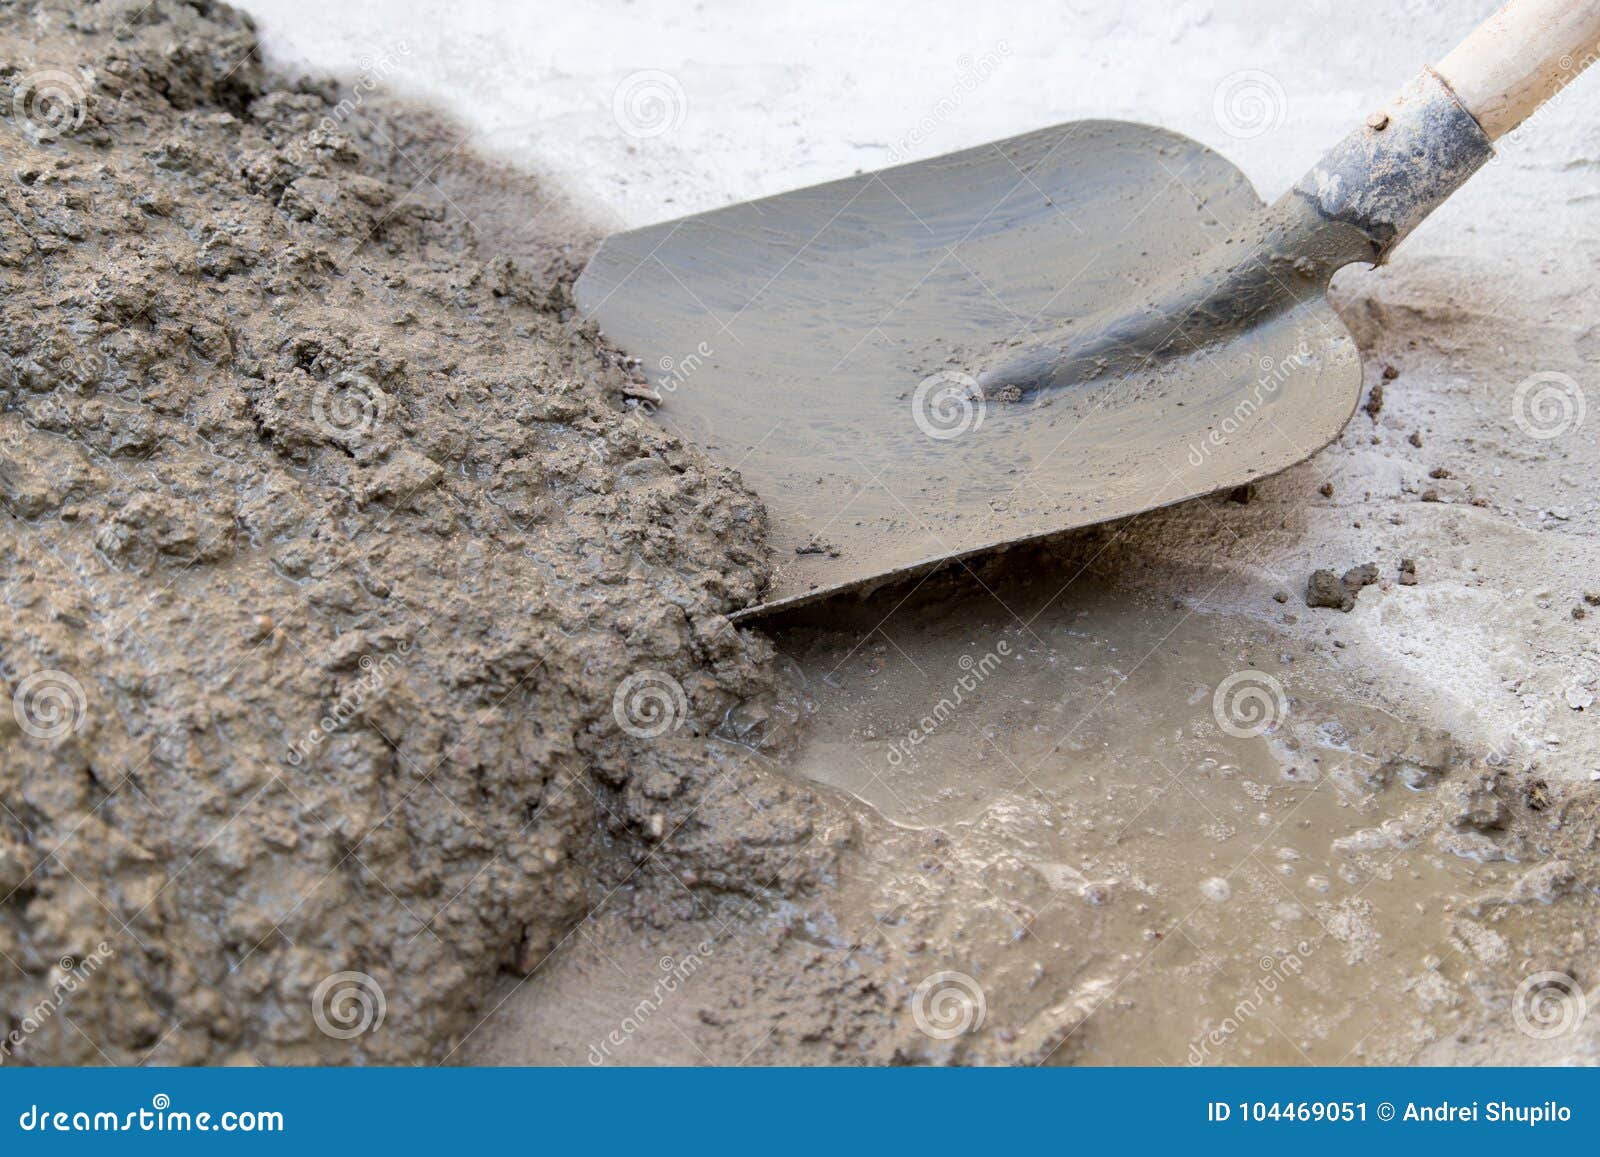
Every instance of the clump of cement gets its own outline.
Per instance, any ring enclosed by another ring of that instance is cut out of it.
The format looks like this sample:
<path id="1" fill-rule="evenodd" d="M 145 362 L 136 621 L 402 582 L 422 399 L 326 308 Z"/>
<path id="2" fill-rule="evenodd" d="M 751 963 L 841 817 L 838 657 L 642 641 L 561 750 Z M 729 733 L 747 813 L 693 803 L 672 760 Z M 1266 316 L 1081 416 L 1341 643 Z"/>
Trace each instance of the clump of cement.
<path id="1" fill-rule="evenodd" d="M 799 850 L 834 813 L 735 754 L 775 742 L 784 720 L 769 709 L 768 648 L 724 617 L 756 597 L 768 575 L 762 508 L 737 478 L 619 406 L 627 375 L 591 331 L 573 328 L 560 244 L 534 269 L 485 254 L 468 222 L 384 130 L 328 84 L 277 85 L 262 73 L 250 21 L 224 6 L 157 3 L 24 5 L 0 18 L 0 87 L 9 91 L 0 180 L 0 599 L 0 996 L 9 1058 L 32 1062 L 406 1062 L 447 1057 L 480 1020 L 495 974 L 535 969 L 603 894 L 664 869 L 674 889 L 783 890 L 805 881 L 817 852 Z M 666 714 L 632 716 L 616 689 L 637 674 Z"/>
<path id="2" fill-rule="evenodd" d="M 1306 606 L 1313 608 L 1333 608 L 1347 613 L 1354 608 L 1357 596 L 1362 589 L 1379 581 L 1377 563 L 1369 562 L 1349 569 L 1340 577 L 1330 570 L 1323 569 L 1313 572 L 1308 582 L 1305 598 Z"/>

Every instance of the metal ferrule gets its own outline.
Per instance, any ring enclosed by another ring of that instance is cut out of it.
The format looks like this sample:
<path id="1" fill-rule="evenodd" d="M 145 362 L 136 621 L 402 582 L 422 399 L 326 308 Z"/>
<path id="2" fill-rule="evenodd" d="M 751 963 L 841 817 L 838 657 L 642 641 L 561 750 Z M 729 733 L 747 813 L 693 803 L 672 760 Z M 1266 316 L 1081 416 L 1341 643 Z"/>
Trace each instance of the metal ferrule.
<path id="1" fill-rule="evenodd" d="M 1294 186 L 1294 193 L 1307 200 L 1326 218 L 1355 226 L 1373 243 L 1375 263 L 1380 261 L 1430 213 L 1494 155 L 1490 139 L 1441 77 L 1430 68 L 1422 71 L 1386 107 L 1369 117 L 1366 125 L 1337 144 Z"/>

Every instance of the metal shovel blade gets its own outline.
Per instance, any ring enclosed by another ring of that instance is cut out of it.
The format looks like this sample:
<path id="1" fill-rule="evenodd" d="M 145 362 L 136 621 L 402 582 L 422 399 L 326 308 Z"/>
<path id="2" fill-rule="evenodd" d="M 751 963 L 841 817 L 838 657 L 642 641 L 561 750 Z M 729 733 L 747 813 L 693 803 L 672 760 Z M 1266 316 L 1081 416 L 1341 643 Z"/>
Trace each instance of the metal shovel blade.
<path id="1" fill-rule="evenodd" d="M 661 399 L 657 420 L 741 474 L 767 504 L 778 566 L 765 603 L 743 614 L 772 610 L 999 546 L 1119 518 L 1247 482 L 1302 461 L 1336 436 L 1360 399 L 1361 371 L 1353 339 L 1320 294 L 1246 330 L 1133 370 L 1121 369 L 1046 395 L 1009 402 L 975 390 L 975 376 L 1047 334 L 1124 311 L 1183 264 L 1223 242 L 1262 205 L 1246 178 L 1224 158 L 1182 135 L 1131 123 L 1082 120 L 949 155 L 749 202 L 614 236 L 604 243 L 575 288 L 579 310 L 633 357 Z"/>

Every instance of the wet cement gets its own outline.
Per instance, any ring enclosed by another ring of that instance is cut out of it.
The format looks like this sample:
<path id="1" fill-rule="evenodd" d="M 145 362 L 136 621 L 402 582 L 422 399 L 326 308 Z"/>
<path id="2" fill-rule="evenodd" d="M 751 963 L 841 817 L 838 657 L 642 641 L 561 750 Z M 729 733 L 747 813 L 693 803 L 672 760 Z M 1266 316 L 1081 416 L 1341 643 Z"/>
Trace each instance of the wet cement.
<path id="1" fill-rule="evenodd" d="M 690 925 L 630 933 L 602 913 L 560 959 L 516 993 L 473 1045 L 475 1060 L 594 1063 L 1336 1064 L 1452 1060 L 1480 1040 L 1524 1061 L 1569 1057 L 1594 1044 L 1594 1032 L 1538 1040 L 1516 1030 L 1519 984 L 1539 972 L 1589 977 L 1600 868 L 1594 846 L 1600 801 L 1593 791 L 1542 788 L 1395 707 L 1348 647 L 1307 642 L 1260 620 L 1139 596 L 1080 569 L 1105 544 L 1087 542 L 1072 556 L 1009 558 L 975 576 L 946 577 L 774 628 L 807 729 L 786 769 L 852 799 L 857 830 L 834 887 L 813 904 L 702 910 Z M 695 978 L 654 999 L 657 957 L 678 960 L 695 959 Z"/>
<path id="2" fill-rule="evenodd" d="M 0 80 L 10 102 L 0 126 L 0 602 L 0 1002 L 6 1063 L 408 1063 L 445 1059 L 479 1020 L 497 975 L 534 971 L 588 911 L 590 887 L 616 886 L 652 857 L 728 890 L 799 887 L 828 852 L 794 847 L 833 814 L 806 790 L 750 766 L 715 767 L 708 737 L 734 709 L 772 694 L 768 644 L 731 626 L 727 614 L 754 599 L 767 578 L 763 509 L 737 477 L 620 406 L 628 375 L 590 329 L 573 324 L 569 288 L 586 234 L 563 205 L 520 180 L 511 217 L 506 172 L 456 158 L 449 125 L 379 103 L 370 80 L 294 82 L 263 72 L 251 22 L 225 5 L 156 3 L 17 4 L 0 15 Z M 633 675 L 675 692 L 669 725 L 652 740 L 623 729 L 615 693 Z M 777 742 L 779 728 L 746 725 L 741 743 Z"/>
<path id="3" fill-rule="evenodd" d="M 1566 829 L 1519 798 L 1516 784 L 1440 733 L 1390 712 L 1339 663 L 1245 619 L 1152 605 L 1084 578 L 1054 599 L 1058 584 L 1007 593 L 1008 610 L 928 615 L 852 646 L 823 634 L 800 651 L 817 706 L 816 727 L 794 770 L 860 798 L 897 826 L 948 837 L 942 870 L 954 877 L 995 881 L 980 906 L 1009 914 L 1014 942 L 972 944 L 944 961 L 982 979 L 997 1032 L 1088 1005 L 1110 1012 L 1075 1032 L 1067 1053 L 1075 1063 L 1364 1063 L 1408 1060 L 1478 1014 L 1499 1015 L 1522 972 L 1580 965 L 1594 911 L 1595 860 L 1586 855 L 1576 908 L 1498 902 L 1559 855 L 1588 852 L 1599 799 L 1589 796 Z M 915 904 L 889 936 L 903 950 L 915 942 L 962 944 L 974 910 L 960 905 L 941 915 Z"/>

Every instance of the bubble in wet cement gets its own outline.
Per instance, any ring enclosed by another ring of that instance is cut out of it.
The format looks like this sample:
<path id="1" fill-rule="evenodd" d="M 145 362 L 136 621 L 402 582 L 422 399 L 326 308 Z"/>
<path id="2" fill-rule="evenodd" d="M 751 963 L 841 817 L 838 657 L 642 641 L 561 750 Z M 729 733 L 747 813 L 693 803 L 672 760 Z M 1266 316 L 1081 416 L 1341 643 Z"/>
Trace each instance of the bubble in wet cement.
<path id="1" fill-rule="evenodd" d="M 1217 903 L 1226 902 L 1231 896 L 1232 889 L 1230 883 L 1222 877 L 1211 877 L 1201 882 L 1200 890 L 1207 899 Z"/>

